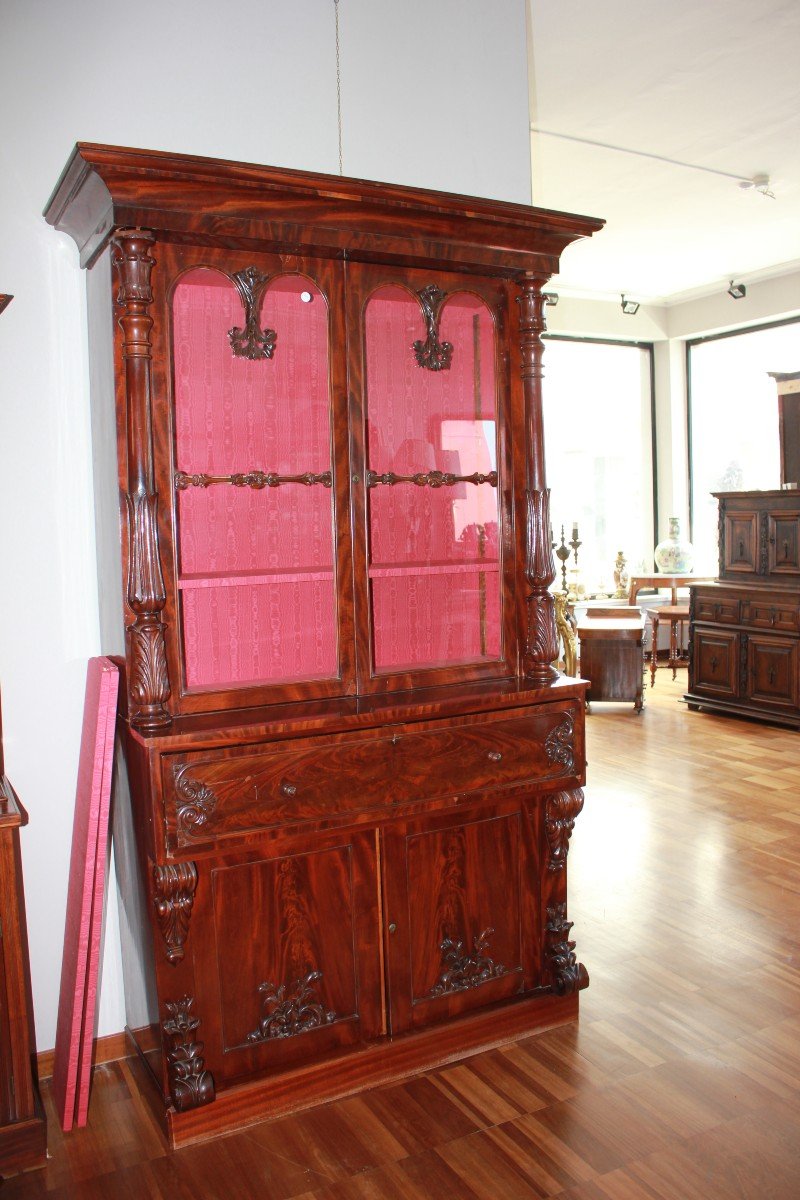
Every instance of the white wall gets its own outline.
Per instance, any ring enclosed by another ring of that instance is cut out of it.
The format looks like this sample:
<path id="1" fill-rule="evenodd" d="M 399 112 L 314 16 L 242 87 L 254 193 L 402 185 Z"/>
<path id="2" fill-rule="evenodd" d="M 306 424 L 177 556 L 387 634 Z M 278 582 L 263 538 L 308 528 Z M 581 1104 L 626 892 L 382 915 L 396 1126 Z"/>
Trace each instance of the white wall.
<path id="1" fill-rule="evenodd" d="M 73 242 L 49 228 L 40 215 L 75 140 L 95 141 L 333 172 L 338 170 L 333 0 L 242 0 L 230 7 L 206 0 L 142 0 L 133 9 L 117 0 L 82 0 L 78 5 L 40 0 L 5 0 L 0 48 L 0 109 L 5 115 L 0 152 L 0 291 L 16 295 L 0 322 L 0 546 L 3 568 L 0 662 L 7 770 L 31 816 L 22 838 L 38 1046 L 54 1044 L 70 843 L 86 662 L 100 647 L 93 499 L 85 288 Z M 524 0 L 403 0 L 340 0 L 345 174 L 525 202 L 531 200 Z M 99 1033 L 118 1031 L 125 1024 L 114 911 L 107 922 Z"/>

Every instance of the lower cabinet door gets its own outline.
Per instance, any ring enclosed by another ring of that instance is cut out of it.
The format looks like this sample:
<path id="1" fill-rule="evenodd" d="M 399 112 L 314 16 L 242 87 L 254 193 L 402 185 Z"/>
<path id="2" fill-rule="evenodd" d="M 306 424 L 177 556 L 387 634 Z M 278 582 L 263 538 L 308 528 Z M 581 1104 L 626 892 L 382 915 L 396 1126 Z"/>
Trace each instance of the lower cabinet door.
<path id="1" fill-rule="evenodd" d="M 391 1033 L 399 1034 L 526 991 L 540 984 L 541 936 L 537 915 L 538 875 L 534 861 L 535 836 L 530 815 L 523 805 L 516 811 L 467 819 L 450 816 L 397 825 L 384 832 L 385 916 Z"/>
<path id="2" fill-rule="evenodd" d="M 706 692 L 709 696 L 735 699 L 738 694 L 739 649 L 739 635 L 728 631 L 696 627 L 694 631 L 691 691 Z"/>
<path id="3" fill-rule="evenodd" d="M 751 634 L 749 638 L 748 667 L 748 692 L 750 698 L 772 707 L 783 708 L 796 708 L 800 702 L 798 691 L 798 642 L 792 639 L 773 637 L 758 637 Z"/>
<path id="4" fill-rule="evenodd" d="M 187 947 L 191 944 L 197 993 L 194 1014 L 200 1021 L 199 1037 L 204 1041 L 206 1062 L 218 1086 L 256 1073 L 285 1067 L 375 1038 L 383 1032 L 376 838 L 374 831 L 326 839 L 315 846 L 262 856 L 254 854 L 198 863 L 198 888 Z"/>

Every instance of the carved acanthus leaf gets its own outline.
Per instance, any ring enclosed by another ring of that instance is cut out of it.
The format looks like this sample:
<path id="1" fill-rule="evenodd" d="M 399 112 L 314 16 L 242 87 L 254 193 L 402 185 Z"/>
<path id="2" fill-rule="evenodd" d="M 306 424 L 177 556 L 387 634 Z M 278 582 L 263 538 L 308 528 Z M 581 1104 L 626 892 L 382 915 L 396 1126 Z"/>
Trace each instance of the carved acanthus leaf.
<path id="1" fill-rule="evenodd" d="M 167 1052 L 167 1071 L 172 1101 L 177 1111 L 184 1111 L 210 1103 L 215 1099 L 215 1087 L 212 1075 L 206 1069 L 202 1055 L 203 1043 L 195 1039 L 195 1032 L 199 1025 L 199 1020 L 191 1011 L 194 1001 L 191 996 L 185 996 L 180 1000 L 164 1004 L 170 1018 L 163 1023 L 163 1031 L 169 1040 Z"/>
<path id="2" fill-rule="evenodd" d="M 578 962 L 574 953 L 576 943 L 568 938 L 573 923 L 566 919 L 566 901 L 547 907 L 547 951 L 553 980 L 552 989 L 557 995 L 566 995 L 587 987 L 589 983 L 588 973 L 582 963 Z"/>

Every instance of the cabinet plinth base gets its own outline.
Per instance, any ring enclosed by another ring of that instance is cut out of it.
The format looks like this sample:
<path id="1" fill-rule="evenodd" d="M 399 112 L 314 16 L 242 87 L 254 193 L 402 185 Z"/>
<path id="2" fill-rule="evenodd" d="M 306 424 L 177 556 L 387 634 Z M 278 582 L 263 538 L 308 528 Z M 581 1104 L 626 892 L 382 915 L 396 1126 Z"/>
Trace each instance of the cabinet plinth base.
<path id="1" fill-rule="evenodd" d="M 37 1091 L 35 1095 L 35 1113 L 33 1117 L 0 1127 L 0 1180 L 22 1172 L 42 1168 L 46 1165 L 47 1155 L 47 1134 L 45 1113 Z"/>
<path id="2" fill-rule="evenodd" d="M 213 1104 L 181 1113 L 170 1107 L 160 1117 L 170 1146 L 175 1149 L 380 1085 L 384 1085 L 503 1044 L 523 1035 L 537 1033 L 577 1019 L 579 1005 L 578 994 L 564 997 L 543 992 L 504 1006 L 480 1011 L 451 1022 L 385 1041 L 323 1063 L 318 1062 L 219 1091 Z"/>
<path id="3" fill-rule="evenodd" d="M 705 696 L 696 692 L 689 691 L 683 697 L 691 711 L 702 709 L 707 711 L 781 726 L 800 730 L 800 712 L 790 712 L 784 713 L 763 708 L 749 707 L 739 704 Z"/>

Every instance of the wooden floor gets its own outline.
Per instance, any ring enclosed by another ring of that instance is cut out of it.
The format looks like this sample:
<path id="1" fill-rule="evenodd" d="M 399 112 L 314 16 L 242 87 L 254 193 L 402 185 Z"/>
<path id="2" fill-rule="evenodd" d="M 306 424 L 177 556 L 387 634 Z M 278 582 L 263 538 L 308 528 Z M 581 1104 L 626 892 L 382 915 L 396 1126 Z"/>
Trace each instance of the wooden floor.
<path id="1" fill-rule="evenodd" d="M 799 1200 L 800 1184 L 800 734 L 686 710 L 680 699 L 686 683 L 684 670 L 674 685 L 662 669 L 638 719 L 630 706 L 596 704 L 589 718 L 589 784 L 570 853 L 571 916 L 579 954 L 592 975 L 578 1024 L 525 1040 L 407 1082 L 322 1107 L 201 1146 L 169 1154 L 133 1085 L 129 1060 L 97 1070 L 88 1127 L 65 1136 L 59 1132 L 46 1086 L 51 1161 L 46 1170 L 5 1181 L 3 1198 L 44 1196 L 92 1199 L 349 1200 L 356 1198 L 488 1200 L 552 1196 L 575 1200 Z"/>

